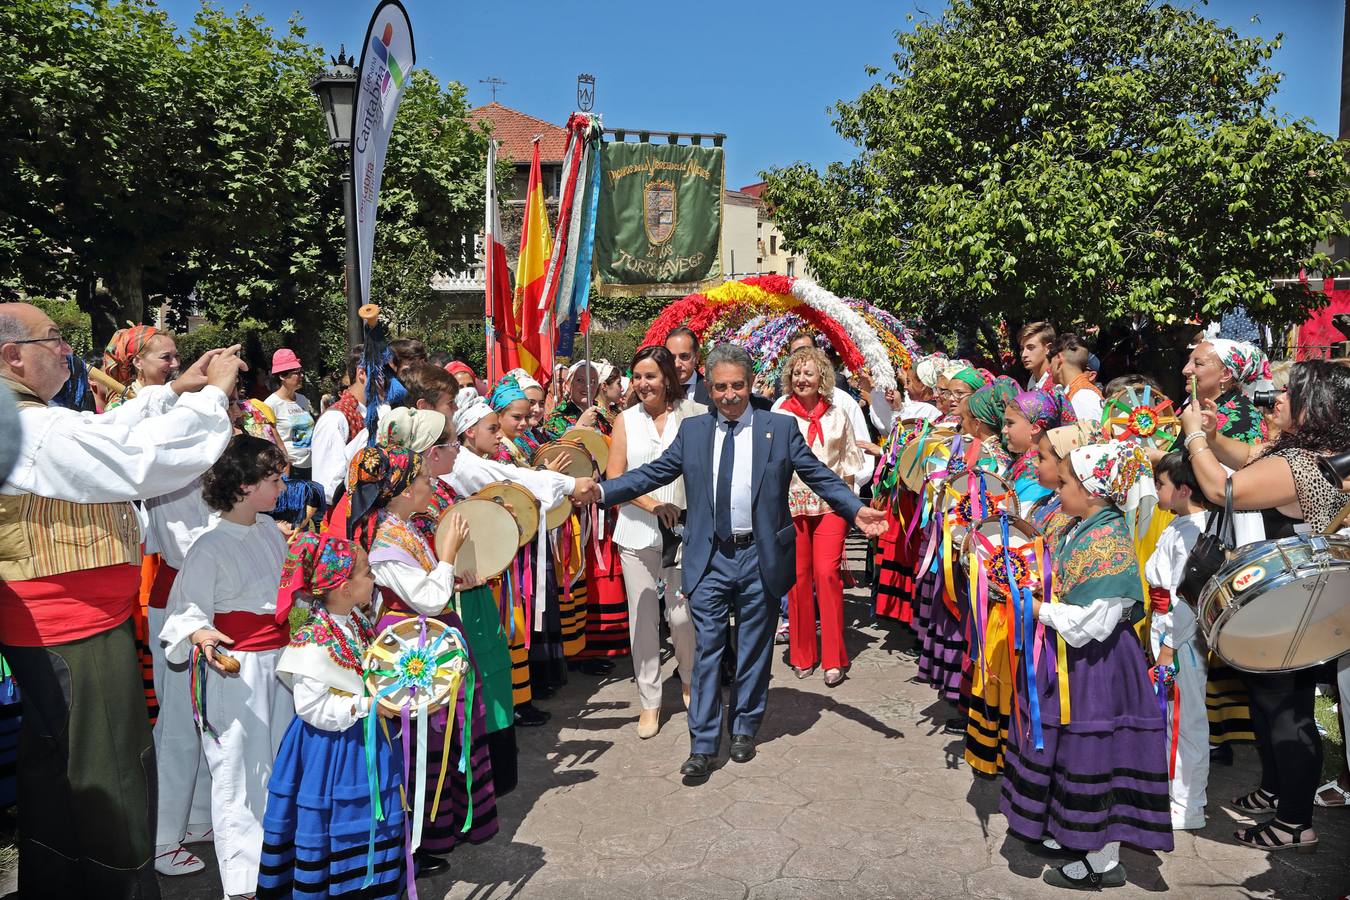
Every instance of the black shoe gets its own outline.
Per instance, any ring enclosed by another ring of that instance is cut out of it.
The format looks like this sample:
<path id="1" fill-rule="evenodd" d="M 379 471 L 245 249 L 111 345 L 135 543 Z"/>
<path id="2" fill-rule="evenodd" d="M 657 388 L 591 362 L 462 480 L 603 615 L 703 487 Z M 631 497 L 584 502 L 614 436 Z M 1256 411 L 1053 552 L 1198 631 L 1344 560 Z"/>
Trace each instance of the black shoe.
<path id="1" fill-rule="evenodd" d="M 550 718 L 550 713 L 539 709 L 528 702 L 515 707 L 514 712 L 514 725 L 521 727 L 537 727 L 546 724 Z"/>
<path id="2" fill-rule="evenodd" d="M 753 738 L 748 735 L 738 734 L 732 736 L 730 747 L 730 758 L 737 763 L 744 763 L 753 759 L 756 754 L 756 749 Z"/>
<path id="3" fill-rule="evenodd" d="M 546 700 L 551 698 L 556 695 L 556 688 L 546 685 L 535 685 L 531 684 L 531 691 L 533 698 L 537 699 Z"/>
<path id="4" fill-rule="evenodd" d="M 433 855 L 423 850 L 418 850 L 413 853 L 414 868 L 416 877 L 421 877 L 433 875 L 449 870 L 449 862 L 440 856 Z"/>
<path id="5" fill-rule="evenodd" d="M 614 666 L 613 662 L 607 659 L 596 658 L 583 660 L 574 664 L 574 669 L 584 674 L 594 676 L 601 677 L 610 674 L 613 670 Z"/>
<path id="6" fill-rule="evenodd" d="M 1057 849 L 1050 848 L 1040 841 L 1028 841 L 1023 845 L 1029 854 L 1040 859 L 1056 861 L 1062 863 L 1066 861 L 1077 861 L 1084 855 L 1080 852 L 1061 847 Z"/>
<path id="7" fill-rule="evenodd" d="M 1126 875 L 1123 865 L 1119 863 L 1103 873 L 1097 873 L 1085 862 L 1088 874 L 1080 878 L 1074 878 L 1064 873 L 1063 867 L 1047 869 L 1043 874 L 1043 881 L 1051 886 L 1073 890 L 1098 891 L 1104 888 L 1123 886 L 1126 882 Z"/>
<path id="8" fill-rule="evenodd" d="M 964 717 L 958 716 L 947 720 L 944 724 L 943 731 L 948 734 L 957 735 L 962 735 L 966 733 L 967 727 L 967 723 Z"/>
<path id="9" fill-rule="evenodd" d="M 687 779 L 698 781 L 708 779 L 713 767 L 713 757 L 707 754 L 693 753 L 680 768 L 680 774 Z"/>
<path id="10" fill-rule="evenodd" d="M 1233 765 L 1234 759 L 1233 749 L 1231 744 L 1221 744 L 1210 749 L 1210 761 L 1211 765 L 1222 765 L 1229 766 Z"/>

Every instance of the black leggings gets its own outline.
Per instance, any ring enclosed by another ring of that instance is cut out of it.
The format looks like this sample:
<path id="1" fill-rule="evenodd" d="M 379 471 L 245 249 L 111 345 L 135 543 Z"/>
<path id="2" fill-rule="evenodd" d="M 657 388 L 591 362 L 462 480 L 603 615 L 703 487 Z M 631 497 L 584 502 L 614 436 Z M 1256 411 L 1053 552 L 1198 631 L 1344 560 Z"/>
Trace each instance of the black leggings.
<path id="1" fill-rule="evenodd" d="M 1314 717 L 1315 686 L 1323 679 L 1322 666 L 1293 673 L 1265 674 L 1242 673 L 1249 693 L 1252 722 L 1262 766 L 1261 789 L 1278 797 L 1277 819 L 1293 826 L 1306 827 L 1311 825 L 1316 788 L 1321 778 L 1323 748 Z"/>

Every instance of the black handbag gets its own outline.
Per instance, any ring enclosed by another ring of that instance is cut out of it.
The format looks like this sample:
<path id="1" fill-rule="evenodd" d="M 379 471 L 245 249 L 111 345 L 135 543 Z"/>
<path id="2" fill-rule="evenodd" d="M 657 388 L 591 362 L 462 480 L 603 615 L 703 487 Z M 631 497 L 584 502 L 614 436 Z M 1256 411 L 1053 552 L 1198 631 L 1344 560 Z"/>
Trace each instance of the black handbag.
<path id="1" fill-rule="evenodd" d="M 1225 484 L 1225 507 L 1213 511 L 1209 514 L 1205 531 L 1198 537 L 1186 563 L 1183 577 L 1176 592 L 1193 607 L 1198 606 L 1201 593 L 1210 579 L 1228 560 L 1235 547 L 1235 523 L 1232 505 L 1232 485 L 1230 477 Z"/>
<path id="2" fill-rule="evenodd" d="M 681 556 L 680 551 L 683 539 L 683 528 L 685 521 L 685 511 L 681 511 L 677 525 L 674 529 L 668 528 L 658 520 L 657 524 L 662 540 L 662 567 L 671 568 L 678 564 Z"/>

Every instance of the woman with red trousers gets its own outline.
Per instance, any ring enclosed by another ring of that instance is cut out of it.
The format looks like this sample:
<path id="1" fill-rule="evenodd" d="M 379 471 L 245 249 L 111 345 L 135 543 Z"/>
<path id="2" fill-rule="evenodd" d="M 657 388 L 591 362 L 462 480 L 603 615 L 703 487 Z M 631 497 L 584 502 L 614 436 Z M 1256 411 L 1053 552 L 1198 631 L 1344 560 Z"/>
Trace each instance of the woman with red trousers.
<path id="1" fill-rule="evenodd" d="M 789 595 L 789 660 L 798 678 L 808 678 L 820 664 L 825 667 L 825 685 L 833 687 L 843 681 L 849 662 L 844 640 L 843 589 L 840 568 L 848 522 L 837 515 L 794 474 L 789 491 L 789 505 L 796 533 L 797 580 Z M 847 417 L 833 402 L 835 370 L 824 353 L 812 346 L 795 350 L 784 364 L 782 382 L 785 399 L 777 411 L 794 416 L 805 440 L 818 459 L 851 485 L 864 460 Z M 815 626 L 818 606 L 821 636 L 818 645 Z"/>

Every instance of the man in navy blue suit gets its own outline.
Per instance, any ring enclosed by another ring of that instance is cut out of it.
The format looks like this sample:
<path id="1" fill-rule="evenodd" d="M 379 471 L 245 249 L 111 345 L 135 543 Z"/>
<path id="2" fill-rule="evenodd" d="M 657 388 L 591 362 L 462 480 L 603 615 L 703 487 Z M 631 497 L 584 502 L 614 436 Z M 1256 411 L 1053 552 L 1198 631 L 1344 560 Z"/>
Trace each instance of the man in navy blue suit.
<path id="1" fill-rule="evenodd" d="M 670 447 L 657 459 L 602 484 L 602 503 L 612 506 L 643 496 L 683 475 L 688 508 L 683 553 L 683 590 L 688 596 L 696 633 L 696 650 L 689 716 L 692 752 L 680 770 L 691 782 L 706 779 L 719 750 L 723 713 L 719 672 L 727 640 L 729 617 L 734 609 L 738 630 L 736 676 L 732 690 L 730 723 L 732 760 L 745 763 L 755 755 L 754 738 L 764 714 L 779 601 L 795 581 L 795 535 L 786 499 L 793 472 L 842 516 L 873 537 L 885 531 L 885 513 L 863 506 L 848 486 L 815 457 L 803 439 L 795 419 L 750 407 L 753 362 L 743 348 L 721 344 L 709 353 L 705 368 L 714 413 L 685 419 Z"/>

